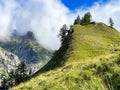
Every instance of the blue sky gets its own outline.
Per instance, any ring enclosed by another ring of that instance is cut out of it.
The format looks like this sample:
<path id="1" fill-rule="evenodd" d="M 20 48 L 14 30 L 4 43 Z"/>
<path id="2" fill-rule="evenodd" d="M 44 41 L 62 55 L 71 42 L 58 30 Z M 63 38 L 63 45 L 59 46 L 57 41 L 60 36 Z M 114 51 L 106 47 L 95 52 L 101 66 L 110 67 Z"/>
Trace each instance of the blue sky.
<path id="1" fill-rule="evenodd" d="M 94 3 L 98 2 L 101 3 L 105 3 L 109 0 L 62 0 L 62 3 L 71 10 L 73 10 L 77 9 L 81 7 L 86 7 L 84 8 L 89 7 L 90 7 L 94 5 Z"/>

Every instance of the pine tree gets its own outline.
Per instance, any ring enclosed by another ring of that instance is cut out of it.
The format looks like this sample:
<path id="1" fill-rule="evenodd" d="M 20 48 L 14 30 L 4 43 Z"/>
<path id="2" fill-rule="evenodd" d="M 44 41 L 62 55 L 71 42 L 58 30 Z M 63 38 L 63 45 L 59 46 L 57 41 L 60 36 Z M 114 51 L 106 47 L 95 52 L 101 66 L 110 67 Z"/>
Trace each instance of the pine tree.
<path id="1" fill-rule="evenodd" d="M 80 25 L 84 25 L 85 24 L 84 19 L 84 17 L 82 17 Z"/>
<path id="2" fill-rule="evenodd" d="M 87 12 L 84 16 L 84 22 L 85 24 L 89 24 L 91 21 L 91 19 L 92 17 L 90 12 Z"/>
<path id="3" fill-rule="evenodd" d="M 110 16 L 109 21 L 110 27 L 113 27 L 114 23 L 111 17 Z"/>
<path id="4" fill-rule="evenodd" d="M 21 62 L 17 68 L 16 71 L 18 83 L 22 82 L 26 80 L 28 75 L 27 76 L 27 71 L 26 66 L 24 62 Z"/>
<path id="5" fill-rule="evenodd" d="M 61 44 L 64 44 L 67 31 L 67 27 L 65 23 L 61 29 L 60 28 L 60 32 L 58 36 L 59 38 L 60 36 Z"/>
<path id="6" fill-rule="evenodd" d="M 9 74 L 10 78 L 11 78 L 12 82 L 15 82 L 15 84 L 19 84 L 21 82 L 25 82 L 23 81 L 27 80 L 28 76 L 27 74 L 27 70 L 26 66 L 24 62 L 21 62 L 17 67 L 15 71 L 12 70 Z"/>
<path id="7" fill-rule="evenodd" d="M 74 22 L 74 26 L 76 24 L 80 24 L 81 23 L 80 16 L 78 15 Z"/>

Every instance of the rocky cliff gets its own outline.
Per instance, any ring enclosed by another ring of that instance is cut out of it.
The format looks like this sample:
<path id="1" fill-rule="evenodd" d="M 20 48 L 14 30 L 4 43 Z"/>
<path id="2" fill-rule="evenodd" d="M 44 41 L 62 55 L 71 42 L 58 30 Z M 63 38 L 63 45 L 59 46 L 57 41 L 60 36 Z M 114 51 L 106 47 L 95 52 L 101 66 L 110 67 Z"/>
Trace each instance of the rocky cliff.
<path id="1" fill-rule="evenodd" d="M 11 70 L 15 70 L 16 66 L 20 63 L 20 61 L 18 57 L 12 53 L 7 51 L 2 48 L 0 48 L 0 85 L 1 83 L 3 78 L 8 78 L 9 77 L 8 74 Z"/>

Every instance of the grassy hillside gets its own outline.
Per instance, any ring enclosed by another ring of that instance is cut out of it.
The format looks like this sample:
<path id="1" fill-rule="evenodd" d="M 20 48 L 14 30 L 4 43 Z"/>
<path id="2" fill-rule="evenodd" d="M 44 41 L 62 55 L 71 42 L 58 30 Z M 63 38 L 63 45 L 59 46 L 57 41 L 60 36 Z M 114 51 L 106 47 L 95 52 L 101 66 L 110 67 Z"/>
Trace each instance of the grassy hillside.
<path id="1" fill-rule="evenodd" d="M 33 78 L 28 81 L 24 83 L 22 83 L 18 86 L 17 86 L 11 89 L 14 90 L 118 90 L 120 87 L 120 60 L 120 33 L 116 30 L 107 26 L 107 25 L 100 23 L 96 24 L 92 24 L 84 26 L 76 25 L 73 26 L 74 31 L 72 35 L 72 40 L 68 43 L 64 45 L 56 52 L 54 57 L 37 73 L 33 77 Z"/>

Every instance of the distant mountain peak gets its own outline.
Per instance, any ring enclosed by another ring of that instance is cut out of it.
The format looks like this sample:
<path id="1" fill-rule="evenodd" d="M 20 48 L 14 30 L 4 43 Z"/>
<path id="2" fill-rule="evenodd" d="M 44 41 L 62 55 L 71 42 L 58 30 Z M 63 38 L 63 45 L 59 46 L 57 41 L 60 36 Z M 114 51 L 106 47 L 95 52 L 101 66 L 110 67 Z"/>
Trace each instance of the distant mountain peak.
<path id="1" fill-rule="evenodd" d="M 28 31 L 24 34 L 23 35 L 19 34 L 20 33 L 16 30 L 13 31 L 15 32 L 13 32 L 11 37 L 18 37 L 23 39 L 36 40 L 36 38 L 33 32 L 32 31 Z"/>

